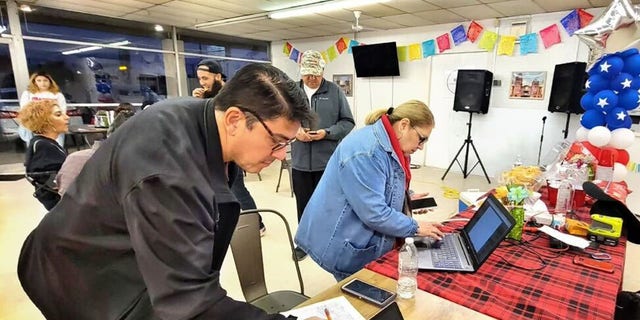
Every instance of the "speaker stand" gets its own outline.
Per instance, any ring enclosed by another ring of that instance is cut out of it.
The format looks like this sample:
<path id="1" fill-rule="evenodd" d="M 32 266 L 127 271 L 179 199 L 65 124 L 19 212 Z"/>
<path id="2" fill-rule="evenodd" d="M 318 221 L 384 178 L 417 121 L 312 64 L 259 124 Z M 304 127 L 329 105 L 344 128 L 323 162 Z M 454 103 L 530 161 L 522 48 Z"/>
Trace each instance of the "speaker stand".
<path id="1" fill-rule="evenodd" d="M 483 164 L 474 145 L 473 141 L 471 138 L 472 112 L 469 112 L 468 133 L 466 140 L 463 143 L 441 179 L 444 180 L 454 163 L 457 163 L 461 170 L 465 180 L 479 163 L 489 184 L 491 183 L 487 173 Z M 469 146 L 471 146 L 478 160 L 473 166 L 470 170 L 468 170 L 469 156 Z M 464 162 L 464 169 L 457 158 L 465 147 L 466 147 Z"/>
<path id="2" fill-rule="evenodd" d="M 562 131 L 564 135 L 564 139 L 567 139 L 568 135 L 569 126 L 570 122 L 570 117 L 571 113 L 569 112 L 567 112 L 567 114 L 565 126 L 564 130 Z"/>

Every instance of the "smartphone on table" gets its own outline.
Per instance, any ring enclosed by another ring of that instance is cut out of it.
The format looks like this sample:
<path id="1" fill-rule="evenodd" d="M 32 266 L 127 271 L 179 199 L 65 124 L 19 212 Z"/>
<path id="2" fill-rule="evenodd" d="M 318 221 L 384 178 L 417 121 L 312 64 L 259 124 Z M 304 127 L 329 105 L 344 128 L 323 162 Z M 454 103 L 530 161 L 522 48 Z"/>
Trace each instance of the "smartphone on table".
<path id="1" fill-rule="evenodd" d="M 388 305 L 395 300 L 396 293 L 383 289 L 358 279 L 353 279 L 341 287 L 342 291 L 350 294 L 381 307 L 387 306 Z"/>
<path id="2" fill-rule="evenodd" d="M 419 211 L 437 208 L 437 204 L 434 198 L 432 197 L 427 197 L 425 198 L 418 199 L 412 200 L 410 202 L 410 206 L 412 211 Z"/>

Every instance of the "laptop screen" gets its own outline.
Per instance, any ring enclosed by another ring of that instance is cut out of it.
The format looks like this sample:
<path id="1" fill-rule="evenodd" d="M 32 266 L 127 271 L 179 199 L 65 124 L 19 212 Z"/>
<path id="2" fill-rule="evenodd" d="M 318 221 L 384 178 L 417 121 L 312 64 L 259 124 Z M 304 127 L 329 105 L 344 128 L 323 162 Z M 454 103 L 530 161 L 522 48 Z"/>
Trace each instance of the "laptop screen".
<path id="1" fill-rule="evenodd" d="M 465 228 L 468 238 L 479 264 L 485 261 L 495 248 L 504 238 L 514 224 L 514 220 L 504 206 L 491 194 L 485 201 Z"/>

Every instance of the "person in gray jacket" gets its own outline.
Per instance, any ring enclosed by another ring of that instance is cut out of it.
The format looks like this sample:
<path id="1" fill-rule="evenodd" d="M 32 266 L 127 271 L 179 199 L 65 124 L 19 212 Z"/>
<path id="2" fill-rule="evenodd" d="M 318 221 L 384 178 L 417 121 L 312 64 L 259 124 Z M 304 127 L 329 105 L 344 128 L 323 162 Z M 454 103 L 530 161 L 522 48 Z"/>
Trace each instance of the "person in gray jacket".
<path id="1" fill-rule="evenodd" d="M 341 140 L 354 128 L 355 124 L 350 108 L 343 91 L 335 84 L 323 78 L 325 63 L 319 51 L 309 50 L 304 52 L 301 58 L 300 69 L 301 79 L 300 86 L 306 93 L 311 110 L 315 112 L 319 119 L 317 126 L 312 127 L 304 123 L 296 136 L 296 141 L 292 145 L 292 171 L 293 189 L 296 196 L 297 213 L 299 222 L 309 200 L 320 180 L 329 159 Z M 306 257 L 306 252 L 296 247 L 294 259 L 300 261 Z"/>
<path id="2" fill-rule="evenodd" d="M 229 188 L 237 169 L 234 163 L 248 172 L 257 173 L 277 159 L 285 159 L 287 145 L 292 141 L 302 122 L 312 121 L 314 115 L 309 111 L 304 95 L 295 82 L 275 67 L 264 64 L 251 64 L 239 70 L 215 99 L 180 98 L 164 100 L 132 117 L 105 142 L 88 161 L 61 201 L 48 213 L 25 240 L 18 263 L 18 276 L 25 292 L 47 319 L 124 319 L 286 319 L 283 315 L 267 313 L 255 306 L 230 298 L 220 284 L 220 270 L 239 216 L 240 206 Z"/>

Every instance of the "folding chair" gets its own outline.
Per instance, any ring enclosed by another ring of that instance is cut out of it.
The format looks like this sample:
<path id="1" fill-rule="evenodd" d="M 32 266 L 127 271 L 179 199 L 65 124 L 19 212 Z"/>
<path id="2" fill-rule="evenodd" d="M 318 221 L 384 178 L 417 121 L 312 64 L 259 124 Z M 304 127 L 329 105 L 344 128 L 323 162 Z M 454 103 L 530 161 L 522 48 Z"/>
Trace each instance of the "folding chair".
<path id="1" fill-rule="evenodd" d="M 281 164 L 279 176 L 278 181 L 276 188 L 276 192 L 278 192 L 280 185 L 282 176 L 282 172 L 283 170 L 287 170 L 289 175 L 289 179 L 291 192 L 291 197 L 295 196 L 294 195 L 293 188 L 292 174 L 291 161 L 291 152 L 289 149 L 286 154 L 286 158 L 283 160 L 281 160 Z"/>
<path id="2" fill-rule="evenodd" d="M 289 258 L 285 261 L 292 261 L 295 265 L 300 288 L 300 292 L 289 290 L 276 291 L 269 293 L 266 288 L 261 240 L 259 230 L 259 221 L 258 214 L 272 213 L 280 217 L 286 228 L 292 256 L 294 249 L 293 240 L 289 225 L 284 216 L 275 210 L 267 209 L 255 209 L 242 211 L 231 241 L 231 248 L 243 293 L 247 302 L 262 309 L 271 314 L 289 310 L 308 299 L 304 292 L 303 282 L 298 262 Z"/>

